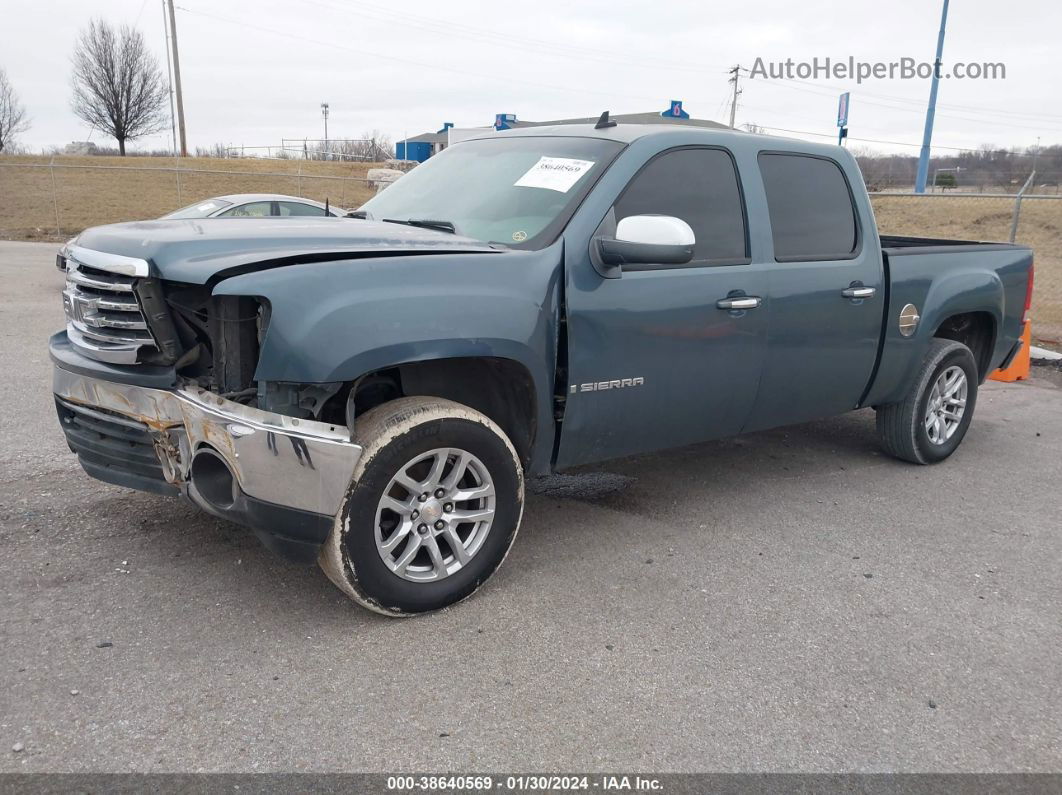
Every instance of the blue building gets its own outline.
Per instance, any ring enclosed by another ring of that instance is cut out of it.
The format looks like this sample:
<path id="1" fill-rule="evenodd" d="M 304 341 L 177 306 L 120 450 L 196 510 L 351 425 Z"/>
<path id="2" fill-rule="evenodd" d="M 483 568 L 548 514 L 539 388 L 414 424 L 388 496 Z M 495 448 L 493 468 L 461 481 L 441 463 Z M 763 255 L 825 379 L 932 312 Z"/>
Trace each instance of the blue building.
<path id="1" fill-rule="evenodd" d="M 395 147 L 395 157 L 399 160 L 412 160 L 418 162 L 423 162 L 446 147 L 448 140 L 448 131 L 454 126 L 452 122 L 445 122 L 442 128 L 435 133 L 426 133 L 399 141 Z"/>

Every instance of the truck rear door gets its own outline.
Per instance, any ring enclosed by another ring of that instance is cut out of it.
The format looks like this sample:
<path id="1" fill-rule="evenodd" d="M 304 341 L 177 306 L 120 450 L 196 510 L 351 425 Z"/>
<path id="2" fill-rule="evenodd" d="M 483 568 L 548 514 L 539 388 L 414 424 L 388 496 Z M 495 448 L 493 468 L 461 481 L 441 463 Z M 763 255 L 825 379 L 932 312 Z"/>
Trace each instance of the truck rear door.
<path id="1" fill-rule="evenodd" d="M 757 398 L 744 430 L 768 428 L 842 413 L 856 407 L 872 374 L 881 333 L 885 290 L 880 246 L 861 180 L 849 180 L 841 166 L 832 159 L 793 152 L 762 152 L 757 156 L 769 211 L 774 261 L 768 277 L 770 327 L 765 364 Z"/>
<path id="2" fill-rule="evenodd" d="M 736 434 L 745 422 L 754 399 L 767 343 L 766 270 L 751 261 L 742 193 L 733 157 L 722 147 L 686 146 L 665 150 L 648 161 L 619 192 L 612 207 L 616 222 L 630 215 L 658 214 L 679 217 L 690 225 L 696 236 L 694 260 L 684 265 L 625 266 L 621 277 L 606 279 L 595 272 L 586 249 L 567 271 L 566 295 L 568 358 L 564 417 L 556 463 L 559 468 Z M 753 308 L 733 310 L 719 304 L 740 295 L 755 299 Z"/>

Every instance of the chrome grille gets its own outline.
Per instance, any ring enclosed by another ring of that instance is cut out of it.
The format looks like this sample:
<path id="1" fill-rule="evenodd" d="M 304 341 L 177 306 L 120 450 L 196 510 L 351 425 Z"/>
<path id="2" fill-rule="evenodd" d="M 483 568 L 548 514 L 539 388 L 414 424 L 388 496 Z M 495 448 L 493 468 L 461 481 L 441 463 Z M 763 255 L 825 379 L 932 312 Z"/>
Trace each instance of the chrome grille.
<path id="1" fill-rule="evenodd" d="M 135 364 L 141 350 L 156 351 L 157 347 L 148 327 L 136 297 L 134 287 L 136 279 L 148 276 L 147 261 L 70 246 L 65 251 L 67 262 L 67 286 L 63 293 L 69 339 L 82 353 L 97 360 L 121 364 Z"/>

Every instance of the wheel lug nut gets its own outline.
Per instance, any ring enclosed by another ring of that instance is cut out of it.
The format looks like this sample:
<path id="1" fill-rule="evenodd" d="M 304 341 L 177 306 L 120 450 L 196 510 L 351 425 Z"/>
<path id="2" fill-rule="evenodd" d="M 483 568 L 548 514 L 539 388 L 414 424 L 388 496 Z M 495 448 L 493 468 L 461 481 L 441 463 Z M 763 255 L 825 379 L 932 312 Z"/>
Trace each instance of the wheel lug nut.
<path id="1" fill-rule="evenodd" d="M 434 492 L 434 496 L 437 498 L 442 498 L 445 494 L 445 490 L 441 488 L 439 488 Z"/>
<path id="2" fill-rule="evenodd" d="M 436 530 L 442 530 L 445 528 L 446 524 L 442 519 L 435 521 L 434 526 Z"/>
<path id="3" fill-rule="evenodd" d="M 444 511 L 448 513 L 453 512 L 454 508 L 454 504 L 452 503 L 446 503 L 444 506 Z"/>
<path id="4" fill-rule="evenodd" d="M 424 535 L 428 533 L 428 528 L 426 524 L 420 524 L 417 529 L 419 534 Z"/>
<path id="5" fill-rule="evenodd" d="M 419 495 L 418 499 L 420 502 L 424 502 L 428 500 L 429 496 L 430 495 L 426 492 Z"/>
<path id="6" fill-rule="evenodd" d="M 413 520 L 417 519 L 419 515 L 419 511 L 415 509 L 412 512 L 411 517 Z"/>

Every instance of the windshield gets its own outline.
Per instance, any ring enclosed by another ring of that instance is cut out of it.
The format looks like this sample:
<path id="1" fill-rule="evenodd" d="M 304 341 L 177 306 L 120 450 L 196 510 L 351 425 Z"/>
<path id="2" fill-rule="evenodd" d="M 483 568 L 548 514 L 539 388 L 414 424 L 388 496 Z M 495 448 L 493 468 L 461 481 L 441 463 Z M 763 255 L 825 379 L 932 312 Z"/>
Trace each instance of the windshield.
<path id="1" fill-rule="evenodd" d="M 615 141 L 581 137 L 507 136 L 462 142 L 425 161 L 361 207 L 373 220 L 451 221 L 458 234 L 486 241 L 532 248 L 548 246 L 598 176 L 623 146 Z"/>
<path id="2" fill-rule="evenodd" d="M 206 218 L 218 210 L 229 205 L 233 202 L 215 198 L 199 202 L 177 210 L 161 217 L 161 219 L 179 219 Z"/>

